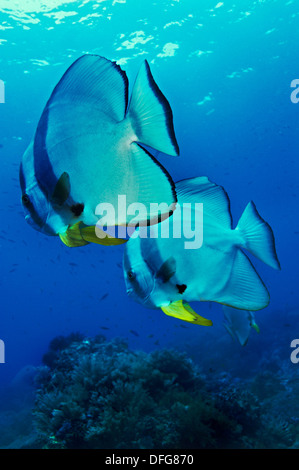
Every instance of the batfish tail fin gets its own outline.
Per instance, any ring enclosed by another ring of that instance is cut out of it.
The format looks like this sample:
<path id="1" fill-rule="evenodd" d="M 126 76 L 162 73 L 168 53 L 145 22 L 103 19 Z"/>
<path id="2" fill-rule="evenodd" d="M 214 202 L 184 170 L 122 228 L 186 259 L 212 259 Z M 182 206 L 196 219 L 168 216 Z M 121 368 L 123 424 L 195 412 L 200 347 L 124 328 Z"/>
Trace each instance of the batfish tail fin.
<path id="1" fill-rule="evenodd" d="M 255 204 L 251 201 L 245 209 L 236 228 L 241 232 L 245 240 L 245 244 L 243 247 L 266 264 L 276 269 L 280 269 L 280 264 L 276 252 L 274 234 L 269 224 L 262 219 L 257 210 Z"/>
<path id="2" fill-rule="evenodd" d="M 179 155 L 179 148 L 176 140 L 173 123 L 173 115 L 169 103 L 155 82 L 152 75 L 147 61 L 144 61 L 136 78 L 132 93 L 127 115 L 131 122 L 137 137 L 137 142 L 144 144 L 169 155 L 175 156 Z"/>

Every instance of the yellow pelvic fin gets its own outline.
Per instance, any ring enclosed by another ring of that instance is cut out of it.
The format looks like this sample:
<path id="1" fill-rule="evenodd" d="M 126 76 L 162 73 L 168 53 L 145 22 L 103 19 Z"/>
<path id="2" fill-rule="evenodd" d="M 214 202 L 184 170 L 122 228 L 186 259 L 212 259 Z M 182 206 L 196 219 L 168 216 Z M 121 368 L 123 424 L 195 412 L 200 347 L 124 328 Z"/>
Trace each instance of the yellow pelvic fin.
<path id="1" fill-rule="evenodd" d="M 103 235 L 101 238 L 96 234 L 95 230 L 95 226 L 86 226 L 80 221 L 75 224 L 68 227 L 67 231 L 59 235 L 63 243 L 69 247 L 77 247 L 86 245 L 90 243 L 94 243 L 107 246 L 119 245 L 125 243 L 127 240 L 115 238 L 109 235 L 97 228 L 97 234 L 100 230 Z"/>
<path id="2" fill-rule="evenodd" d="M 108 246 L 113 246 L 123 244 L 127 242 L 127 240 L 119 238 L 115 238 L 109 235 L 108 234 L 97 227 L 95 232 L 95 226 L 83 226 L 80 231 L 81 234 L 83 239 L 88 242 Z M 101 237 L 98 236 L 100 231 L 102 235 Z"/>
<path id="3" fill-rule="evenodd" d="M 66 246 L 71 247 L 77 247 L 87 245 L 89 242 L 83 239 L 82 234 L 81 236 L 80 226 L 81 222 L 79 222 L 69 227 L 66 232 L 58 234 L 61 240 Z"/>
<path id="4" fill-rule="evenodd" d="M 169 304 L 171 305 L 161 307 L 162 311 L 167 315 L 175 317 L 181 320 L 195 324 L 206 326 L 210 326 L 213 324 L 211 320 L 206 319 L 198 314 L 192 309 L 188 303 L 183 303 L 183 300 L 179 300 Z"/>
<path id="5" fill-rule="evenodd" d="M 260 333 L 260 329 L 258 325 L 257 325 L 255 321 L 254 320 L 251 324 L 251 327 L 258 333 Z"/>

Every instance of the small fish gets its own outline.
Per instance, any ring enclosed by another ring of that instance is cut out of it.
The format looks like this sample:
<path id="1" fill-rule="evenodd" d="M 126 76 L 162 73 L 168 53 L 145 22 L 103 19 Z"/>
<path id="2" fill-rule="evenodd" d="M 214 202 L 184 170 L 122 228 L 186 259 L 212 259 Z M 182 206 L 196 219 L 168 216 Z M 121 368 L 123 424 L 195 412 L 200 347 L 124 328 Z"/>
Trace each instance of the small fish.
<path id="1" fill-rule="evenodd" d="M 101 298 L 98 300 L 101 301 L 108 297 L 108 295 L 110 294 L 106 293 L 104 294 L 103 294 Z"/>
<path id="2" fill-rule="evenodd" d="M 246 345 L 252 328 L 256 330 L 259 334 L 260 330 L 258 326 L 255 321 L 254 313 L 247 310 L 241 310 L 233 308 L 227 306 L 223 306 L 223 311 L 225 319 L 224 325 L 226 329 L 233 339 L 237 339 L 242 346 Z"/>
<path id="3" fill-rule="evenodd" d="M 135 336 L 137 337 L 140 335 L 134 330 L 130 329 L 129 332 Z"/>
<path id="4" fill-rule="evenodd" d="M 150 308 L 161 308 L 164 313 L 191 323 L 210 326 L 213 322 L 198 315 L 187 302 L 194 301 L 203 301 L 216 302 L 243 310 L 255 311 L 266 307 L 269 302 L 269 293 L 243 249 L 248 251 L 273 268 L 280 269 L 280 265 L 276 254 L 274 236 L 270 226 L 260 217 L 252 201 L 248 204 L 239 221 L 237 226 L 233 231 L 229 199 L 223 188 L 209 181 L 207 177 L 200 177 L 181 181 L 175 184 L 181 211 L 177 208 L 172 217 L 152 227 L 138 227 L 136 236 L 129 239 L 124 251 L 123 265 L 127 294 L 136 301 Z M 196 220 L 196 207 L 194 203 L 203 203 L 203 224 L 200 228 L 203 234 L 202 246 L 196 249 L 186 249 L 185 243 L 191 241 L 184 236 L 183 229 L 180 237 L 173 236 L 181 226 Z M 167 223 L 170 237 L 160 236 Z M 147 236 L 150 228 L 151 237 Z M 182 221 L 179 214 L 183 215 Z"/>
<path id="5" fill-rule="evenodd" d="M 105 330 L 109 330 L 109 328 L 105 326 L 100 326 L 100 329 Z"/>
<path id="6" fill-rule="evenodd" d="M 175 156 L 180 154 L 174 131 L 171 106 L 154 81 L 147 60 L 142 63 L 128 103 L 128 80 L 126 74 L 116 63 L 99 56 L 87 54 L 79 58 L 70 66 L 52 92 L 39 121 L 34 138 L 25 152 L 20 167 L 20 184 L 26 221 L 35 229 L 49 235 L 58 235 L 67 246 L 83 246 L 90 242 L 106 245 L 120 244 L 126 241 L 104 234 L 102 239 L 95 234 L 95 226 L 100 218 L 96 210 L 99 203 L 111 204 L 115 211 L 115 218 L 111 212 L 110 219 L 105 218 L 107 225 L 129 225 L 132 218 L 137 223 L 151 223 L 158 215 L 150 208 L 152 203 L 168 203 L 163 216 L 168 217 L 174 209 L 177 200 L 173 181 L 167 172 L 141 144 L 144 144 L 167 154 Z M 131 203 L 142 203 L 147 209 L 147 213 L 130 214 L 127 209 Z M 118 196 L 126 196 L 126 208 L 118 212 Z"/>

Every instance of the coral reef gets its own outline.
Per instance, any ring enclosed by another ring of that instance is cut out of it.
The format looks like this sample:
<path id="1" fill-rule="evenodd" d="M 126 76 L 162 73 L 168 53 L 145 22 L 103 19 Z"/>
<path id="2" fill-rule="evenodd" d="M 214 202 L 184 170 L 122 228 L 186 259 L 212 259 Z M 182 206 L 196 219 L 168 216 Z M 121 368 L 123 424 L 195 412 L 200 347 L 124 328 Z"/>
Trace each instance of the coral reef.
<path id="1" fill-rule="evenodd" d="M 91 339 L 75 335 L 65 338 L 59 338 L 51 343 L 49 352 L 44 356 L 45 366 L 41 367 L 36 378 L 38 387 L 34 415 L 35 426 L 42 448 L 154 448 L 158 449 L 177 448 L 237 448 L 272 447 L 268 437 L 273 421 L 268 427 L 268 421 L 262 416 L 260 402 L 246 387 L 235 385 L 227 374 L 212 381 L 200 374 L 198 368 L 185 354 L 172 350 L 159 350 L 149 354 L 128 349 L 126 342 L 120 339 L 115 339 L 109 342 L 101 335 Z M 282 438 L 278 431 L 278 439 Z"/>

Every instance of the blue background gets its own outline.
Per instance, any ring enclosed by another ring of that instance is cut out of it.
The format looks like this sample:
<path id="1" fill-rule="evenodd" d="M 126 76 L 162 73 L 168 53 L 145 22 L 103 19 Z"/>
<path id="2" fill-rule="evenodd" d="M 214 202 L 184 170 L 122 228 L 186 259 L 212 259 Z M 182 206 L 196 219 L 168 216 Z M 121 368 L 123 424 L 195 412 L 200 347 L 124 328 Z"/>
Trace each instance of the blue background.
<path id="1" fill-rule="evenodd" d="M 298 120 L 299 106 L 290 101 L 291 81 L 298 78 L 298 9 L 295 1 L 225 1 L 193 0 L 177 1 L 121 0 L 115 1 L 23 2 L 0 1 L 0 77 L 5 83 L 5 104 L 0 104 L 0 196 L 1 309 L 0 314 L 0 338 L 5 342 L 6 364 L 0 364 L 0 384 L 4 385 L 26 364 L 38 365 L 53 336 L 79 331 L 88 335 L 126 336 L 131 347 L 148 351 L 170 345 L 186 352 L 203 366 L 245 375 L 256 369 L 261 358 L 278 356 L 282 360 L 289 359 L 291 340 L 298 337 Z M 235 226 L 249 200 L 253 200 L 262 216 L 273 228 L 282 271 L 275 271 L 254 259 L 255 265 L 271 294 L 270 306 L 255 315 L 261 330 L 260 336 L 253 331 L 245 349 L 233 341 L 224 328 L 221 305 L 212 304 L 193 304 L 195 310 L 214 321 L 213 328 L 193 326 L 165 316 L 162 312 L 146 309 L 127 298 L 121 266 L 123 247 L 90 246 L 70 250 L 57 239 L 36 232 L 26 224 L 21 206 L 18 172 L 21 157 L 33 135 L 42 110 L 52 90 L 68 66 L 83 53 L 95 53 L 117 61 L 127 73 L 131 84 L 143 59 L 147 59 L 155 79 L 172 106 L 175 128 L 181 154 L 179 158 L 156 154 L 175 180 L 204 175 L 225 188 L 229 195 Z"/>

